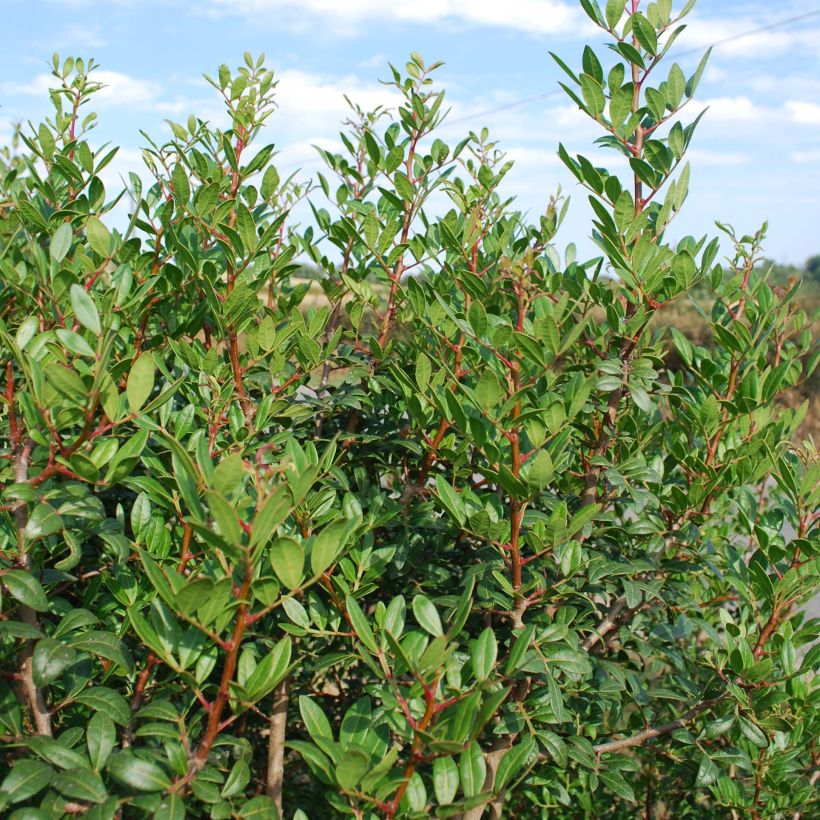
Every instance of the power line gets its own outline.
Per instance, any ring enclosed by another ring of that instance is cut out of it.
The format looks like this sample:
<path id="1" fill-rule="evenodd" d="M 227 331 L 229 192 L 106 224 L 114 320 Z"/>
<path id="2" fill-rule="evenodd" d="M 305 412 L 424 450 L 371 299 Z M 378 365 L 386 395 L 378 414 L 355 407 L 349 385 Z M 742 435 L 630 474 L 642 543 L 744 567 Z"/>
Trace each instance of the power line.
<path id="1" fill-rule="evenodd" d="M 716 48 L 729 43 L 751 36 L 798 22 L 810 18 L 820 16 L 820 9 L 816 9 L 799 15 L 777 21 L 734 35 L 727 37 L 712 44 L 710 48 Z M 677 54 L 678 57 L 688 56 L 693 54 L 702 52 L 702 48 L 692 48 Z"/>
<path id="2" fill-rule="evenodd" d="M 721 39 L 712 44 L 709 48 L 714 49 L 735 41 L 814 17 L 820 16 L 820 9 L 811 11 L 780 20 Z M 534 102 L 563 94 L 563 90 L 557 89 L 517 100 L 452 120 L 448 124 L 453 125 L 512 109 L 528 105 Z M 677 58 L 703 53 L 704 49 L 699 47 L 677 53 Z"/>
<path id="3" fill-rule="evenodd" d="M 515 101 L 458 118 L 458 119 L 448 121 L 447 125 L 453 125 L 485 116 L 526 105 L 536 101 L 563 94 L 563 90 L 558 89 L 521 99 Z"/>

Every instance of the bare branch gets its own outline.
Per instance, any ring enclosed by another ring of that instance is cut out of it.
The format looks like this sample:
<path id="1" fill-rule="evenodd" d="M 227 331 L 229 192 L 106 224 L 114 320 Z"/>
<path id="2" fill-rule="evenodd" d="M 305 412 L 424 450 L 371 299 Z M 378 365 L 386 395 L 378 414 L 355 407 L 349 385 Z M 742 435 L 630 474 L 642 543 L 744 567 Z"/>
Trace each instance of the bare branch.
<path id="1" fill-rule="evenodd" d="M 270 728 L 268 751 L 268 759 L 266 792 L 275 803 L 279 816 L 283 816 L 282 796 L 283 790 L 284 766 L 284 754 L 289 696 L 289 680 L 286 676 L 275 688 L 271 715 L 269 724 Z"/>
<path id="2" fill-rule="evenodd" d="M 632 736 L 596 745 L 594 749 L 597 754 L 605 754 L 641 745 L 647 741 L 662 735 L 667 734 L 685 726 L 685 724 L 703 712 L 712 708 L 727 697 L 727 691 L 717 697 L 706 701 L 693 707 L 676 720 L 654 727 L 649 728 Z"/>
<path id="3" fill-rule="evenodd" d="M 610 607 L 598 627 L 583 643 L 583 648 L 588 652 L 613 629 L 615 628 L 618 618 L 626 606 L 626 598 L 618 598 Z"/>

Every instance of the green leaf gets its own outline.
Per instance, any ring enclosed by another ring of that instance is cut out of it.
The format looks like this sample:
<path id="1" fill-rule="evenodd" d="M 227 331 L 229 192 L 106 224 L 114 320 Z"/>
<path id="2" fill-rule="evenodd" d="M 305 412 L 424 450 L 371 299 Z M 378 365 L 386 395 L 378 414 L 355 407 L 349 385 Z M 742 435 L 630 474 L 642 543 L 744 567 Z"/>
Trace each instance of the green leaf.
<path id="1" fill-rule="evenodd" d="M 305 607 L 294 597 L 282 599 L 282 606 L 288 618 L 292 623 L 305 630 L 309 629 L 311 625 L 311 619 Z M 274 580 L 272 585 L 278 587 Z M 270 596 L 275 600 L 275 595 Z"/>
<path id="2" fill-rule="evenodd" d="M 98 630 L 93 630 L 82 633 L 77 633 L 66 642 L 75 649 L 93 654 L 114 662 L 130 672 L 133 668 L 133 660 L 127 646 L 118 638 L 110 632 Z"/>
<path id="3" fill-rule="evenodd" d="M 285 637 L 278 642 L 273 649 L 257 666 L 245 682 L 244 687 L 252 701 L 256 702 L 264 697 L 276 687 L 285 676 L 291 657 L 291 637 Z"/>
<path id="4" fill-rule="evenodd" d="M 46 366 L 45 371 L 48 380 L 55 390 L 69 402 L 78 406 L 86 400 L 88 392 L 86 385 L 77 372 L 71 367 L 65 367 L 54 361 L 49 361 Z"/>
<path id="5" fill-rule="evenodd" d="M 64 745 L 51 737 L 43 735 L 36 735 L 28 738 L 26 744 L 38 757 L 42 757 L 50 763 L 63 770 L 74 769 L 84 770 L 88 768 L 88 760 L 78 752 Z"/>
<path id="6" fill-rule="evenodd" d="M 176 595 L 176 604 L 182 613 L 191 615 L 212 596 L 214 588 L 214 583 L 209 577 L 199 577 L 180 588 Z"/>
<path id="7" fill-rule="evenodd" d="M 496 374 L 491 369 L 485 369 L 480 378 L 475 388 L 475 395 L 479 405 L 484 410 L 490 410 L 506 397 L 506 395 Z"/>
<path id="8" fill-rule="evenodd" d="M 237 453 L 233 453 L 222 459 L 216 467 L 214 471 L 212 483 L 214 488 L 226 498 L 230 498 L 232 494 L 240 489 L 244 470 L 242 457 Z"/>
<path id="9" fill-rule="evenodd" d="M 149 352 L 144 352 L 139 356 L 130 369 L 127 380 L 126 395 L 129 406 L 132 412 L 138 412 L 145 403 L 153 391 L 155 376 L 155 366 L 153 354 Z"/>
<path id="10" fill-rule="evenodd" d="M 172 455 L 173 474 L 182 496 L 192 515 L 199 520 L 205 520 L 205 512 L 199 497 L 199 488 L 200 484 L 197 471 L 189 454 L 181 444 L 169 435 L 165 437 Z"/>
<path id="11" fill-rule="evenodd" d="M 579 0 L 580 5 L 587 15 L 594 23 L 599 24 L 603 23 L 600 13 L 600 8 L 598 7 L 597 0 Z"/>
<path id="12" fill-rule="evenodd" d="M 86 226 L 86 236 L 89 244 L 96 253 L 106 258 L 110 256 L 111 246 L 111 235 L 107 228 L 99 218 L 95 216 L 91 216 L 87 221 Z"/>
<path id="13" fill-rule="evenodd" d="M 41 686 L 58 678 L 62 673 L 73 661 L 76 654 L 74 650 L 51 638 L 44 638 L 35 645 L 32 661 L 32 667 L 35 683 Z"/>
<path id="14" fill-rule="evenodd" d="M 85 339 L 83 336 L 70 330 L 63 328 L 58 328 L 55 332 L 58 339 L 71 353 L 89 358 L 94 358 L 96 354 L 94 350 Z"/>
<path id="15" fill-rule="evenodd" d="M 641 14 L 632 14 L 631 19 L 634 33 L 641 46 L 653 56 L 657 55 L 658 45 L 657 34 L 653 25 Z"/>
<path id="16" fill-rule="evenodd" d="M 546 450 L 541 450 L 528 466 L 526 473 L 526 478 L 529 484 L 535 489 L 540 491 L 546 488 L 552 482 L 554 474 L 554 468 L 552 460 L 549 454 Z"/>
<path id="17" fill-rule="evenodd" d="M 52 784 L 55 789 L 66 796 L 78 801 L 94 803 L 103 803 L 108 797 L 107 791 L 99 775 L 93 772 L 85 771 L 69 770 L 61 773 L 55 778 Z"/>
<path id="18" fill-rule="evenodd" d="M 703 754 L 700 764 L 695 782 L 696 786 L 703 788 L 712 784 L 719 778 L 720 772 L 716 764 L 707 756 Z"/>
<path id="19" fill-rule="evenodd" d="M 149 581 L 159 595 L 162 600 L 169 605 L 174 605 L 175 593 L 166 574 L 157 562 L 152 559 L 148 553 L 139 548 L 139 554 L 145 569 L 145 573 Z"/>
<path id="20" fill-rule="evenodd" d="M 535 626 L 531 624 L 526 626 L 518 635 L 509 653 L 505 667 L 505 673 L 509 675 L 516 671 L 520 663 L 531 644 L 535 630 Z"/>
<path id="21" fill-rule="evenodd" d="M 533 738 L 528 735 L 519 743 L 512 746 L 501 759 L 496 774 L 494 785 L 494 791 L 502 791 L 526 765 L 533 760 L 536 752 L 535 744 Z"/>
<path id="22" fill-rule="evenodd" d="M 59 263 L 64 259 L 71 245 L 73 238 L 73 231 L 70 222 L 62 222 L 52 236 L 50 241 L 49 250 L 51 258 L 54 262 Z"/>
<path id="23" fill-rule="evenodd" d="M 353 521 L 341 520 L 332 523 L 324 527 L 316 537 L 311 550 L 311 568 L 314 576 L 318 576 L 327 570 L 338 558 L 350 537 L 357 527 L 357 522 Z"/>
<path id="24" fill-rule="evenodd" d="M 291 538 L 285 537 L 275 540 L 270 549 L 270 561 L 274 571 L 286 588 L 292 590 L 298 588 L 303 580 L 305 555 L 302 544 Z"/>
<path id="25" fill-rule="evenodd" d="M 646 185 L 653 189 L 657 183 L 656 173 L 650 164 L 638 158 L 630 158 L 630 165 L 636 176 Z"/>
<path id="26" fill-rule="evenodd" d="M 278 820 L 279 816 L 275 805 L 272 799 L 264 795 L 260 795 L 244 803 L 237 813 L 240 818 L 248 818 L 251 820 Z"/>
<path id="27" fill-rule="evenodd" d="M 279 185 L 280 178 L 277 169 L 272 165 L 268 167 L 263 175 L 262 182 L 260 188 L 260 192 L 264 199 L 268 199 L 274 194 Z"/>
<path id="28" fill-rule="evenodd" d="M 567 743 L 558 735 L 551 732 L 539 732 L 539 738 L 552 758 L 559 767 L 565 768 L 568 758 Z"/>
<path id="29" fill-rule="evenodd" d="M 601 509 L 601 505 L 596 503 L 587 505 L 574 514 L 567 525 L 567 536 L 573 536 L 585 526 L 589 521 L 593 520 Z"/>
<path id="30" fill-rule="evenodd" d="M 621 773 L 613 770 L 599 773 L 600 779 L 616 794 L 620 797 L 631 802 L 635 802 L 636 798 L 633 789 L 626 781 Z"/>
<path id="31" fill-rule="evenodd" d="M 376 139 L 371 131 L 367 129 L 364 133 L 365 148 L 370 159 L 373 163 L 378 163 L 380 159 L 380 150 Z"/>
<path id="32" fill-rule="evenodd" d="M 84 327 L 96 335 L 101 334 L 101 327 L 99 314 L 95 302 L 89 293 L 81 286 L 77 284 L 73 284 L 70 289 L 70 299 L 77 321 Z"/>
<path id="33" fill-rule="evenodd" d="M 122 785 L 138 791 L 154 792 L 167 790 L 171 783 L 170 779 L 163 769 L 155 763 L 146 760 L 129 751 L 124 751 L 113 754 L 108 760 L 107 769 L 111 777 Z"/>
<path id="34" fill-rule="evenodd" d="M 378 646 L 374 635 L 371 629 L 367 619 L 356 600 L 349 595 L 346 599 L 346 609 L 350 618 L 351 624 L 365 647 L 374 653 L 378 653 Z"/>
<path id="35" fill-rule="evenodd" d="M 463 503 L 460 496 L 446 480 L 443 476 L 439 475 L 436 478 L 436 488 L 440 499 L 448 511 L 462 527 L 466 522 L 466 515 Z"/>
<path id="36" fill-rule="evenodd" d="M 267 499 L 259 512 L 254 519 L 250 542 L 253 547 L 266 544 L 275 530 L 287 517 L 293 504 L 289 489 L 286 484 L 280 484 Z"/>
<path id="37" fill-rule="evenodd" d="M 695 72 L 690 78 L 687 84 L 685 93 L 687 98 L 691 98 L 695 93 L 702 77 L 711 54 L 711 48 L 709 48 L 702 57 L 697 67 Z"/>
<path id="38" fill-rule="evenodd" d="M 224 797 L 232 797 L 237 796 L 243 793 L 251 777 L 251 771 L 250 767 L 246 761 L 239 759 L 231 770 L 220 793 Z"/>
<path id="39" fill-rule="evenodd" d="M 473 645 L 471 658 L 473 671 L 477 680 L 483 681 L 487 679 L 491 673 L 495 665 L 497 658 L 497 642 L 493 631 L 490 627 L 486 627 Z"/>
<path id="40" fill-rule="evenodd" d="M 0 800 L 10 803 L 19 802 L 35 795 L 51 783 L 54 776 L 54 771 L 49 765 L 41 761 L 32 759 L 21 759 L 16 762 L 3 780 L 0 786 Z"/>
<path id="41" fill-rule="evenodd" d="M 475 583 L 475 579 L 472 575 L 465 579 L 467 580 L 449 622 L 448 631 L 448 636 L 450 640 L 454 639 L 460 633 L 468 619 L 474 603 L 473 594 Z M 404 600 L 402 596 L 401 600 L 402 612 L 402 618 L 404 614 Z"/>
<path id="42" fill-rule="evenodd" d="M 416 595 L 412 602 L 412 609 L 415 617 L 420 626 L 426 631 L 435 637 L 442 636 L 444 633 L 440 617 L 433 603 L 426 596 L 420 595 Z"/>
<path id="43" fill-rule="evenodd" d="M 80 607 L 67 611 L 54 631 L 55 638 L 86 626 L 93 626 L 101 621 L 94 613 Z"/>
<path id="44" fill-rule="evenodd" d="M 432 372 L 432 366 L 428 357 L 422 351 L 418 356 L 416 360 L 415 371 L 415 382 L 422 391 L 426 389 L 429 384 Z"/>
<path id="45" fill-rule="evenodd" d="M 131 717 L 131 711 L 126 700 L 119 692 L 104 686 L 96 685 L 74 695 L 74 701 L 86 705 L 98 712 L 102 712 L 111 718 L 114 722 L 123 727 L 129 724 Z"/>
<path id="46" fill-rule="evenodd" d="M 153 820 L 185 820 L 186 815 L 184 802 L 182 797 L 178 794 L 171 794 L 164 798 L 153 815 Z"/>
<path id="47" fill-rule="evenodd" d="M 344 790 L 353 790 L 369 769 L 369 757 L 365 751 L 355 746 L 347 748 L 337 764 L 335 774 L 340 787 Z"/>
<path id="48" fill-rule="evenodd" d="M 182 204 L 187 204 L 190 198 L 190 185 L 185 167 L 178 162 L 174 167 L 171 176 L 171 180 L 173 188 L 173 194 L 175 199 Z"/>
<path id="49" fill-rule="evenodd" d="M 239 546 L 242 541 L 242 532 L 237 514 L 232 505 L 219 493 L 212 491 L 206 491 L 207 504 L 213 519 L 218 528 L 220 536 L 230 545 Z"/>
<path id="50" fill-rule="evenodd" d="M 324 740 L 333 740 L 333 733 L 329 722 L 321 708 L 312 699 L 305 696 L 300 696 L 298 702 L 300 713 L 306 729 L 312 740 L 321 746 Z"/>
<path id="51" fill-rule="evenodd" d="M 29 343 L 39 331 L 39 321 L 36 316 L 30 316 L 23 320 L 17 329 L 15 336 L 15 340 L 18 347 L 21 351 L 25 350 Z"/>
<path id="52" fill-rule="evenodd" d="M 610 29 L 614 29 L 617 24 L 620 20 L 623 14 L 626 0 L 607 0 L 605 14 L 606 22 Z"/>
<path id="53" fill-rule="evenodd" d="M 747 739 L 760 748 L 765 748 L 769 746 L 769 739 L 763 730 L 753 721 L 741 715 L 739 721 L 741 731 Z"/>
<path id="54" fill-rule="evenodd" d="M 17 638 L 28 639 L 38 639 L 43 637 L 42 631 L 38 628 L 28 624 L 17 621 L 6 620 L 0 622 L 0 635 L 5 635 Z"/>
<path id="55" fill-rule="evenodd" d="M 676 62 L 672 66 L 669 73 L 667 83 L 667 93 L 670 102 L 675 109 L 679 106 L 686 89 L 686 80 L 682 70 Z"/>
<path id="56" fill-rule="evenodd" d="M 404 798 L 412 811 L 416 813 L 424 812 L 427 802 L 427 795 L 424 781 L 418 772 L 414 772 L 408 783 Z"/>
<path id="57" fill-rule="evenodd" d="M 54 507 L 46 503 L 40 503 L 34 509 L 30 515 L 24 531 L 25 536 L 32 541 L 52 535 L 63 529 L 63 519 Z"/>
<path id="58" fill-rule="evenodd" d="M 460 754 L 459 763 L 459 775 L 465 796 L 470 797 L 477 795 L 482 791 L 486 775 L 486 763 L 481 748 L 477 742 L 473 742 L 467 749 Z"/>
<path id="59" fill-rule="evenodd" d="M 433 782 L 436 799 L 440 805 L 447 805 L 453 803 L 456 795 L 459 783 L 459 776 L 458 767 L 454 759 L 450 757 L 439 757 L 434 760 L 433 767 Z"/>
<path id="60" fill-rule="evenodd" d="M 726 733 L 734 724 L 735 716 L 731 713 L 726 716 L 720 717 L 707 723 L 704 728 L 704 733 L 707 738 L 712 739 L 720 736 Z"/>
<path id="61" fill-rule="evenodd" d="M 629 389 L 630 395 L 636 406 L 644 412 L 650 412 L 652 409 L 652 402 L 648 394 L 644 388 L 638 385 L 630 385 Z"/>
<path id="62" fill-rule="evenodd" d="M 109 716 L 102 712 L 96 712 L 88 723 L 86 731 L 86 738 L 89 757 L 92 767 L 99 772 L 105 764 L 116 743 L 116 734 L 115 725 Z"/>
<path id="63" fill-rule="evenodd" d="M 0 578 L 12 596 L 23 604 L 38 612 L 45 612 L 48 608 L 48 601 L 42 586 L 30 573 L 20 569 L 13 569 L 4 573 Z"/>
<path id="64" fill-rule="evenodd" d="M 397 170 L 394 174 L 394 180 L 393 180 L 396 191 L 405 202 L 409 202 L 413 200 L 414 196 L 414 189 L 407 176 Z"/>
<path id="65" fill-rule="evenodd" d="M 579 78 L 584 101 L 591 115 L 597 118 L 601 115 L 606 105 L 606 101 L 603 90 L 600 85 L 594 78 L 587 74 L 581 74 Z"/>

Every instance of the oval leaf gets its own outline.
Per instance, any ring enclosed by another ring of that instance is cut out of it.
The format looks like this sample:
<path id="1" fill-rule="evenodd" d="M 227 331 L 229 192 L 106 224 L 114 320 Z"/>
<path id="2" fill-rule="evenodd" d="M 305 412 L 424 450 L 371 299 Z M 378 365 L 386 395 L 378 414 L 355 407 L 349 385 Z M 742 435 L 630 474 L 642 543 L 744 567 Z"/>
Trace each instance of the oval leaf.
<path id="1" fill-rule="evenodd" d="M 93 299 L 89 293 L 81 286 L 77 284 L 73 284 L 70 289 L 70 299 L 77 321 L 84 327 L 98 336 L 101 332 L 101 325 L 98 311 Z"/>
<path id="2" fill-rule="evenodd" d="M 126 390 L 126 395 L 131 412 L 138 412 L 145 403 L 153 390 L 155 374 L 153 353 L 147 352 L 141 355 L 134 363 L 128 375 Z"/>

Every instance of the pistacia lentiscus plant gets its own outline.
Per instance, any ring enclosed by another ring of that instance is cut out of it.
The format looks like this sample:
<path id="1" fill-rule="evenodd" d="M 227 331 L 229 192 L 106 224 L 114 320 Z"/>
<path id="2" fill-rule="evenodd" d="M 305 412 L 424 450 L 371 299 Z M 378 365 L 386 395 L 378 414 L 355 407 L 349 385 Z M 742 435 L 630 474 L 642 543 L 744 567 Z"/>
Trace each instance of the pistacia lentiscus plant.
<path id="1" fill-rule="evenodd" d="M 806 408 L 778 410 L 778 396 L 810 375 L 818 357 L 791 296 L 770 286 L 758 260 L 763 234 L 727 236 L 733 250 L 724 266 L 716 240 L 665 238 L 688 193 L 686 151 L 696 127 L 678 116 L 693 96 L 706 61 L 689 77 L 666 57 L 692 4 L 581 1 L 610 47 L 584 50 L 580 71 L 559 59 L 569 96 L 600 126 L 612 171 L 560 147 L 560 155 L 591 202 L 600 257 L 582 262 L 555 249 L 566 200 L 550 198 L 540 219 L 529 221 L 498 193 L 509 163 L 483 132 L 449 146 L 438 137 L 445 101 L 419 55 L 392 75 L 398 110 L 353 113 L 338 153 L 322 153 L 328 168 L 312 187 L 280 178 L 266 143 L 277 83 L 260 58 L 209 80 L 228 111 L 225 131 L 193 117 L 144 153 L 153 185 L 132 176 L 126 192 L 106 192 L 100 174 L 115 152 L 92 147 L 94 64 L 55 58 L 52 119 L 21 130 L 19 151 L 5 153 L 0 208 L 0 350 L 2 365 L 0 505 L 2 813 L 13 818 L 353 817 L 357 818 L 817 817 L 817 627 L 798 606 L 818 585 L 818 462 L 816 450 L 793 442 Z M 710 350 L 664 328 L 664 307 L 704 281 L 714 290 Z M 295 225 L 290 212 L 307 196 L 313 224 Z M 321 274 L 307 281 L 299 269 L 308 262 Z M 110 211 L 130 202 L 128 224 Z"/>

